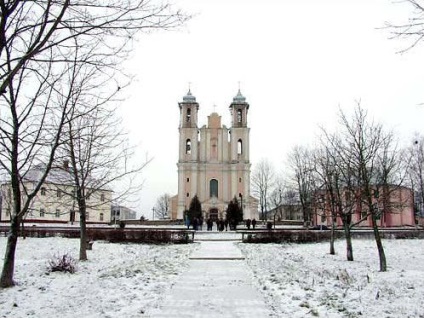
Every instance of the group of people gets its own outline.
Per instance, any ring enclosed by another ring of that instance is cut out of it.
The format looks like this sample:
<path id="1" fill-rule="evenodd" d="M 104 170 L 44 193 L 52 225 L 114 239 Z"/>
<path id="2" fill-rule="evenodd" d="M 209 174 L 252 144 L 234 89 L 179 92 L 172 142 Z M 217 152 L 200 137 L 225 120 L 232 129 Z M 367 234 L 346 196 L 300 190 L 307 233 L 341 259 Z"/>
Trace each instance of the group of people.
<path id="1" fill-rule="evenodd" d="M 228 227 L 230 226 L 230 230 L 235 229 L 237 225 L 235 221 L 233 220 L 229 220 L 225 219 L 225 220 L 221 218 L 222 219 L 217 219 L 215 220 L 216 228 L 217 231 L 228 231 Z M 204 221 L 202 217 L 198 218 L 196 216 L 191 222 L 187 219 L 186 226 L 187 224 L 187 229 L 189 229 L 191 224 L 192 227 L 195 231 L 202 230 Z M 247 219 L 245 222 L 247 228 L 249 231 L 251 227 L 251 225 L 254 230 L 257 222 L 256 219 L 250 220 L 252 219 Z M 213 229 L 214 221 L 210 218 L 209 217 L 206 221 L 207 231 L 212 231 Z"/>
<path id="2" fill-rule="evenodd" d="M 257 223 L 256 219 L 250 220 L 251 219 L 247 219 L 246 222 L 246 226 L 249 231 L 250 229 L 251 225 L 254 230 L 256 226 L 256 221 Z"/>
<path id="3" fill-rule="evenodd" d="M 228 227 L 232 220 L 230 221 L 226 219 L 224 221 L 221 217 L 221 219 L 218 219 L 215 221 L 216 225 L 216 230 L 219 231 L 225 231 L 223 230 L 228 231 Z M 209 218 L 206 223 L 207 223 L 207 231 L 212 231 L 213 227 L 213 220 L 210 218 Z"/>

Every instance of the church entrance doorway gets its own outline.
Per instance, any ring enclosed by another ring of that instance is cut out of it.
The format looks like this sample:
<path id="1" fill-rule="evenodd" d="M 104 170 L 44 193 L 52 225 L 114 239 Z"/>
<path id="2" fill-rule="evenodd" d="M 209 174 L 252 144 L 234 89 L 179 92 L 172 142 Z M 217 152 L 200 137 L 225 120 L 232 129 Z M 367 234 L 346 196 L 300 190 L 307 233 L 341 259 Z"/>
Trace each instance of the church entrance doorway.
<path id="1" fill-rule="evenodd" d="M 218 219 L 218 209 L 216 208 L 211 208 L 209 211 L 209 218 L 213 221 L 219 220 Z"/>

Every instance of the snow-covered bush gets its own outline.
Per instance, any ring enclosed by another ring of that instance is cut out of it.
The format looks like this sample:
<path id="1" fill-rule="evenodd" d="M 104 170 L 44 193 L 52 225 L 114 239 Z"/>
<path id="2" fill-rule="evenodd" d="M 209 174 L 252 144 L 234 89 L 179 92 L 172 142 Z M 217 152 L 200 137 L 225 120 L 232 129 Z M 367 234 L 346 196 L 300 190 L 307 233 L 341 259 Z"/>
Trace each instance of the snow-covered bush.
<path id="1" fill-rule="evenodd" d="M 66 253 L 62 255 L 58 254 L 54 255 L 48 262 L 48 269 L 47 267 L 48 272 L 67 272 L 72 274 L 76 272 L 77 266 L 77 261 L 70 255 Z"/>

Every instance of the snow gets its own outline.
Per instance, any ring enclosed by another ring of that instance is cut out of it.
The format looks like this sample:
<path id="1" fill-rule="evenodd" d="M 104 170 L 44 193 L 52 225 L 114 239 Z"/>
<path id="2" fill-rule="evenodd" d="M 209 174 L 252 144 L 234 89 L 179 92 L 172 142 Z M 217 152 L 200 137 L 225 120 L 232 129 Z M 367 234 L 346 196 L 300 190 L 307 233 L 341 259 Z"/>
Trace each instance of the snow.
<path id="1" fill-rule="evenodd" d="M 345 261 L 345 245 L 343 240 L 336 241 L 336 255 L 330 255 L 328 242 L 313 244 L 245 244 L 235 241 L 218 241 L 226 238 L 235 239 L 235 233 L 195 234 L 202 241 L 186 245 L 115 244 L 99 241 L 94 242 L 93 251 L 88 251 L 88 262 L 79 262 L 76 274 L 46 273 L 47 261 L 55 255 L 68 253 L 77 259 L 79 243 L 78 239 L 50 238 L 34 238 L 20 239 L 18 243 L 15 268 L 16 287 L 0 290 L 0 317 L 145 317 L 149 317 L 173 308 L 174 317 L 183 317 L 187 308 L 183 308 L 181 300 L 199 294 L 200 304 L 206 300 L 218 308 L 224 304 L 231 290 L 243 290 L 247 300 L 261 307 L 273 317 L 424 317 L 424 240 L 383 240 L 389 268 L 387 272 L 379 272 L 377 249 L 373 240 L 353 240 L 355 262 Z M 208 257 L 208 247 L 219 257 L 232 256 L 235 260 L 200 260 Z M 247 317 L 239 306 L 230 314 L 227 307 L 226 315 L 233 317 Z M 1 237 L 0 242 L 0 256 L 4 255 L 7 238 Z M 202 317 L 202 305 L 192 311 L 194 317 Z M 204 317 L 225 317 L 218 310 Z M 185 284 L 193 288 L 181 288 Z M 212 289 L 214 281 L 217 289 Z M 259 302 L 252 302 L 252 297 Z"/>
<path id="2" fill-rule="evenodd" d="M 16 259 L 15 279 L 18 284 L 15 288 L 0 290 L 0 317 L 57 317 L 60 312 L 60 317 L 139 317 L 148 307 L 160 300 L 166 290 L 170 288 L 180 273 L 188 266 L 188 256 L 195 245 L 151 245 L 117 244 L 95 241 L 92 251 L 88 251 L 88 262 L 79 262 L 78 271 L 74 274 L 66 274 L 57 272 L 46 274 L 46 267 L 48 260 L 56 254 L 70 253 L 74 258 L 78 257 L 78 239 L 51 238 L 27 238 L 19 241 Z M 1 237 L 0 244 L 0 252 L 4 255 L 6 239 Z"/>
<path id="3" fill-rule="evenodd" d="M 344 240 L 336 241 L 336 255 L 329 255 L 329 243 L 305 244 L 268 244 L 243 244 L 239 246 L 247 257 L 249 266 L 253 269 L 258 287 L 262 289 L 269 305 L 273 307 L 280 317 L 303 317 L 307 316 L 336 317 L 424 317 L 424 240 L 383 240 L 388 266 L 388 272 L 379 272 L 378 255 L 375 240 L 353 240 L 354 262 L 346 261 Z"/>

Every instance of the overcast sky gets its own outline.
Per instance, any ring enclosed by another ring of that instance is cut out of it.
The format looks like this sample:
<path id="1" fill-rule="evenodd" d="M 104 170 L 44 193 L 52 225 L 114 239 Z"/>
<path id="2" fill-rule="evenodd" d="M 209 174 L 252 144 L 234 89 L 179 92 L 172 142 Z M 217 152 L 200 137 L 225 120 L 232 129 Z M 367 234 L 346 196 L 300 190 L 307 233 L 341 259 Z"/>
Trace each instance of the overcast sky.
<path id="1" fill-rule="evenodd" d="M 128 92 L 129 97 L 121 109 L 133 143 L 139 145 L 139 153 L 155 158 L 143 172 L 144 185 L 137 211 L 151 219 L 151 211 L 158 197 L 166 192 L 172 195 L 177 194 L 177 176 L 179 112 L 178 103 L 187 92 L 189 84 L 200 105 L 199 126 L 206 124 L 207 117 L 215 109 L 222 117 L 222 123 L 230 127 L 229 106 L 239 87 L 250 105 L 248 117 L 252 169 L 263 158 L 270 160 L 278 171 L 284 173 L 284 165 L 287 155 L 294 145 L 311 145 L 319 133 L 319 126 L 333 128 L 339 107 L 349 113 L 358 100 L 374 119 L 381 122 L 389 129 L 393 129 L 406 144 L 415 131 L 423 132 L 422 120 L 424 116 L 424 75 L 423 46 L 403 54 L 396 54 L 409 43 L 391 39 L 388 30 L 382 29 L 386 21 L 405 21 L 412 10 L 406 5 L 383 0 L 175 0 L 176 5 L 195 16 L 180 30 L 144 35 L 134 48 L 133 57 L 125 66 L 137 77 Z"/>

